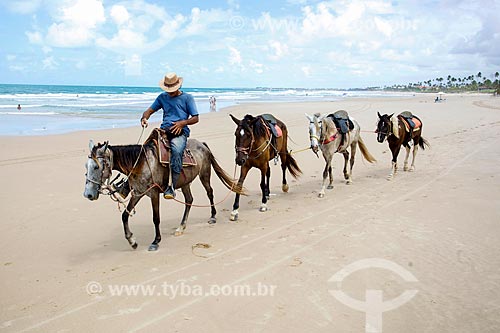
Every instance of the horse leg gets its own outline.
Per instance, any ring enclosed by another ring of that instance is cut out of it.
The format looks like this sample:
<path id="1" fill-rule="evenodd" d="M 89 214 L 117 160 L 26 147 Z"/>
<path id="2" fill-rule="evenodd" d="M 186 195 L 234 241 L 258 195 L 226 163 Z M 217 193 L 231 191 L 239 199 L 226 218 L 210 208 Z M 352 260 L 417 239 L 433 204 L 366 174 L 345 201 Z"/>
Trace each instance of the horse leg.
<path id="1" fill-rule="evenodd" d="M 261 181 L 260 185 L 262 193 L 262 203 L 259 210 L 263 212 L 267 211 L 267 202 L 269 195 L 269 182 L 268 184 L 269 179 L 268 174 L 270 175 L 270 169 L 268 164 L 266 163 L 261 171 Z M 266 182 L 267 179 L 267 184 Z"/>
<path id="2" fill-rule="evenodd" d="M 332 189 L 334 188 L 333 183 L 333 172 L 331 164 L 328 169 L 329 185 L 328 183 L 327 189 Z"/>
<path id="3" fill-rule="evenodd" d="M 157 191 L 153 191 L 151 198 L 152 209 L 153 213 L 153 221 L 155 228 L 155 238 L 153 242 L 151 244 L 148 249 L 148 251 L 157 251 L 159 247 L 159 243 L 161 242 L 160 221 L 159 202 L 159 192 Z"/>
<path id="4" fill-rule="evenodd" d="M 413 150 L 413 154 L 412 161 L 410 168 L 410 169 L 407 171 L 412 172 L 415 170 L 415 161 L 418 150 L 418 144 L 417 140 L 414 140 Z"/>
<path id="5" fill-rule="evenodd" d="M 233 204 L 233 209 L 231 213 L 230 220 L 235 222 L 238 218 L 239 213 L 238 212 L 239 205 L 240 195 L 239 193 L 236 193 L 235 198 L 235 200 Z M 238 182 L 238 188 L 243 188 L 243 183 L 250 168 L 244 165 L 241 167 L 240 176 Z"/>
<path id="6" fill-rule="evenodd" d="M 326 164 L 323 172 L 323 176 L 322 187 L 318 195 L 319 198 L 323 198 L 325 195 L 325 186 L 327 177 L 329 177 L 329 181 L 328 189 L 332 189 L 333 187 L 333 180 L 331 162 L 331 156 L 327 157 L 324 154 Z"/>
<path id="7" fill-rule="evenodd" d="M 349 177 L 346 182 L 347 185 L 352 184 L 352 172 L 355 160 L 356 151 L 357 147 L 357 141 L 354 141 L 351 145 L 350 160 L 350 164 Z"/>
<path id="8" fill-rule="evenodd" d="M 270 198 L 270 176 L 271 168 L 268 166 L 266 173 L 266 178 L 265 185 L 266 183 L 265 191 L 264 195 L 265 195 L 267 200 L 271 199 Z"/>
<path id="9" fill-rule="evenodd" d="M 409 170 L 408 165 L 408 161 L 411 147 L 410 149 L 409 145 L 408 147 L 405 147 L 406 151 L 406 154 L 404 162 L 404 171 L 408 171 Z"/>
<path id="10" fill-rule="evenodd" d="M 200 179 L 209 199 L 211 207 L 211 216 L 208 222 L 209 224 L 213 224 L 216 223 L 216 214 L 217 212 L 214 203 L 214 199 L 213 190 L 210 183 L 210 178 L 211 170 L 209 167 L 208 172 L 209 173 L 204 173 L 202 170 L 200 173 Z"/>
<path id="11" fill-rule="evenodd" d="M 182 235 L 186 227 L 186 223 L 188 218 L 191 207 L 191 205 L 193 201 L 193 197 L 190 188 L 190 184 L 188 183 L 188 184 L 183 186 L 181 189 L 184 196 L 185 205 L 184 213 L 179 227 L 175 230 L 174 235 L 174 236 L 178 236 Z"/>
<path id="12" fill-rule="evenodd" d="M 135 238 L 133 237 L 133 233 L 129 230 L 128 220 L 131 214 L 131 213 L 135 206 L 142 197 L 140 197 L 132 196 L 127 206 L 125 211 L 122 214 L 122 221 L 124 229 L 125 237 L 133 249 L 136 249 L 138 245 Z"/>
<path id="13" fill-rule="evenodd" d="M 391 173 L 388 175 L 387 180 L 392 180 L 397 173 L 397 159 L 400 149 L 401 146 L 400 145 L 396 145 L 394 146 L 390 146 L 392 153 L 393 157 L 392 162 Z"/>
<path id="14" fill-rule="evenodd" d="M 286 193 L 289 191 L 289 187 L 287 183 L 286 177 L 287 161 L 287 154 L 285 153 L 280 153 L 281 166 L 282 170 L 282 191 Z"/>

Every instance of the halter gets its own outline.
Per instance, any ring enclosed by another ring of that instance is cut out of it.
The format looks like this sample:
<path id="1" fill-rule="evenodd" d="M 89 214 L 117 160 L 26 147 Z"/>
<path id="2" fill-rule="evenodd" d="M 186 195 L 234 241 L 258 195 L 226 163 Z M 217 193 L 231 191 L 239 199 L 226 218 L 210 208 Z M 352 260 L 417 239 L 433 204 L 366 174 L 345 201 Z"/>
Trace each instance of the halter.
<path id="1" fill-rule="evenodd" d="M 252 149 L 253 145 L 255 142 L 254 135 L 252 130 L 250 131 L 251 135 L 251 142 L 249 146 L 250 147 L 241 147 L 236 146 L 235 149 L 236 153 L 240 152 L 244 154 L 245 155 L 247 159 L 256 159 L 262 155 L 269 147 L 271 144 L 271 136 L 268 129 L 265 125 L 266 131 L 269 135 L 269 139 L 266 138 L 265 142 L 264 142 L 258 147 L 254 149 Z M 262 151 L 256 156 L 250 158 L 250 153 L 255 151 L 259 151 L 264 145 L 266 145 Z M 263 122 L 262 118 L 260 120 Z"/>
<path id="2" fill-rule="evenodd" d="M 387 139 L 390 135 L 394 134 L 393 133 L 392 126 L 392 122 L 390 118 L 388 118 L 388 125 L 387 132 L 385 133 L 381 132 L 383 135 L 384 133 Z M 379 133 L 378 126 L 376 132 L 377 133 Z"/>
<path id="3" fill-rule="evenodd" d="M 112 168 L 112 156 L 111 154 L 109 160 L 109 164 L 105 162 L 106 156 L 97 156 L 93 157 L 92 154 L 87 157 L 93 160 L 97 163 L 99 170 L 101 166 L 101 164 L 99 160 L 102 159 L 103 161 L 102 165 L 104 165 L 99 182 L 95 180 L 88 177 L 88 172 L 85 174 L 86 178 L 86 182 L 89 182 L 94 184 L 98 186 L 98 192 L 101 194 L 105 194 L 109 195 L 113 194 L 109 187 L 110 184 L 106 184 L 105 190 L 106 189 L 110 193 L 104 193 L 102 187 L 105 180 L 104 175 L 107 167 L 111 172 Z M 109 177 L 107 177 L 107 180 L 109 180 Z M 106 150 L 108 149 L 107 147 Z"/>

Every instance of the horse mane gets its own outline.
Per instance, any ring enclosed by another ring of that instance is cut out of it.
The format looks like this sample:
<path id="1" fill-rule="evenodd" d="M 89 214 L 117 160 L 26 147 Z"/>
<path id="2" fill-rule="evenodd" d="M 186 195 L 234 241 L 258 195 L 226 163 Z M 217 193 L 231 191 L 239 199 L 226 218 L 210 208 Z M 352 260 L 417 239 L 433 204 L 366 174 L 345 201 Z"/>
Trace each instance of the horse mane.
<path id="1" fill-rule="evenodd" d="M 136 144 L 134 145 L 127 145 L 109 146 L 109 149 L 113 152 L 113 157 L 114 169 L 115 169 L 123 173 L 132 170 L 138 159 L 140 155 L 142 150 L 141 145 Z"/>
<path id="2" fill-rule="evenodd" d="M 399 139 L 400 136 L 399 127 L 400 129 L 399 124 L 400 121 L 397 116 L 393 115 L 389 120 L 391 122 L 392 126 L 392 133 L 395 137 Z"/>
<path id="3" fill-rule="evenodd" d="M 247 114 L 242 120 L 241 122 L 241 126 L 245 129 L 253 132 L 254 136 L 259 137 L 266 137 L 267 133 L 267 129 L 265 123 L 265 122 L 261 116 L 254 117 L 251 115 Z"/>

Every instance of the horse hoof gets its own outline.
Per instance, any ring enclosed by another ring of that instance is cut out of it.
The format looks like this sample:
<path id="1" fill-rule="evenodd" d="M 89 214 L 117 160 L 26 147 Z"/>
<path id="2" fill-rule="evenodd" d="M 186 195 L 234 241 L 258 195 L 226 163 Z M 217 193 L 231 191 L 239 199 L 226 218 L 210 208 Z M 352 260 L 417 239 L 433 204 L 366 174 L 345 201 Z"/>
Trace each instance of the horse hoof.
<path id="1" fill-rule="evenodd" d="M 392 181 L 393 179 L 393 175 L 389 175 L 387 178 L 388 181 Z"/>
<path id="2" fill-rule="evenodd" d="M 208 221 L 209 224 L 215 224 L 216 222 L 216 218 L 215 217 L 211 217 Z"/>
<path id="3" fill-rule="evenodd" d="M 282 187 L 282 191 L 286 193 L 289 191 L 289 185 L 287 184 L 283 184 Z"/>
<path id="4" fill-rule="evenodd" d="M 157 251 L 159 247 L 159 245 L 157 244 L 151 244 L 148 249 L 148 251 Z"/>
<path id="5" fill-rule="evenodd" d="M 232 213 L 231 211 L 230 219 L 231 221 L 235 221 L 238 220 L 238 215 L 239 215 L 237 211 L 233 211 Z"/>
<path id="6" fill-rule="evenodd" d="M 260 209 L 258 210 L 261 212 L 266 212 L 268 209 L 266 205 L 261 205 Z"/>
<path id="7" fill-rule="evenodd" d="M 406 165 L 403 169 L 405 172 L 408 171 L 409 171 L 409 169 Z"/>
<path id="8" fill-rule="evenodd" d="M 348 179 L 346 182 L 346 185 L 351 185 L 352 184 L 352 180 Z"/>
<path id="9" fill-rule="evenodd" d="M 346 174 L 344 174 L 344 179 L 347 180 L 349 179 L 349 176 Z"/>
<path id="10" fill-rule="evenodd" d="M 330 190 L 334 188 L 334 186 L 332 185 L 328 185 L 327 188 L 328 189 Z"/>
<path id="11" fill-rule="evenodd" d="M 415 171 L 415 167 L 411 166 L 413 167 L 409 167 L 411 168 L 407 171 L 411 172 L 414 172 Z"/>
<path id="12" fill-rule="evenodd" d="M 133 242 L 135 243 L 131 244 L 131 246 L 134 250 L 138 247 L 138 243 L 137 242 Z"/>
<path id="13" fill-rule="evenodd" d="M 318 196 L 320 198 L 322 198 L 326 195 L 323 193 L 319 193 Z"/>
<path id="14" fill-rule="evenodd" d="M 177 230 L 174 232 L 174 236 L 177 237 L 183 235 L 183 231 L 179 230 Z"/>

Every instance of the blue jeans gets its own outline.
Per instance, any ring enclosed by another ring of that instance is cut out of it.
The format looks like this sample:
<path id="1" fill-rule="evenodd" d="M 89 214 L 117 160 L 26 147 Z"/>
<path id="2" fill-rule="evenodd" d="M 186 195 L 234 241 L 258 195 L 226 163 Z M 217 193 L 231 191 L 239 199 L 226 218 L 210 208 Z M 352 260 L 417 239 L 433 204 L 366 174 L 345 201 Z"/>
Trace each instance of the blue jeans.
<path id="1" fill-rule="evenodd" d="M 175 173 L 180 174 L 182 169 L 183 155 L 187 142 L 187 136 L 183 134 L 178 136 L 170 139 L 171 151 L 170 164 L 172 172 Z"/>

